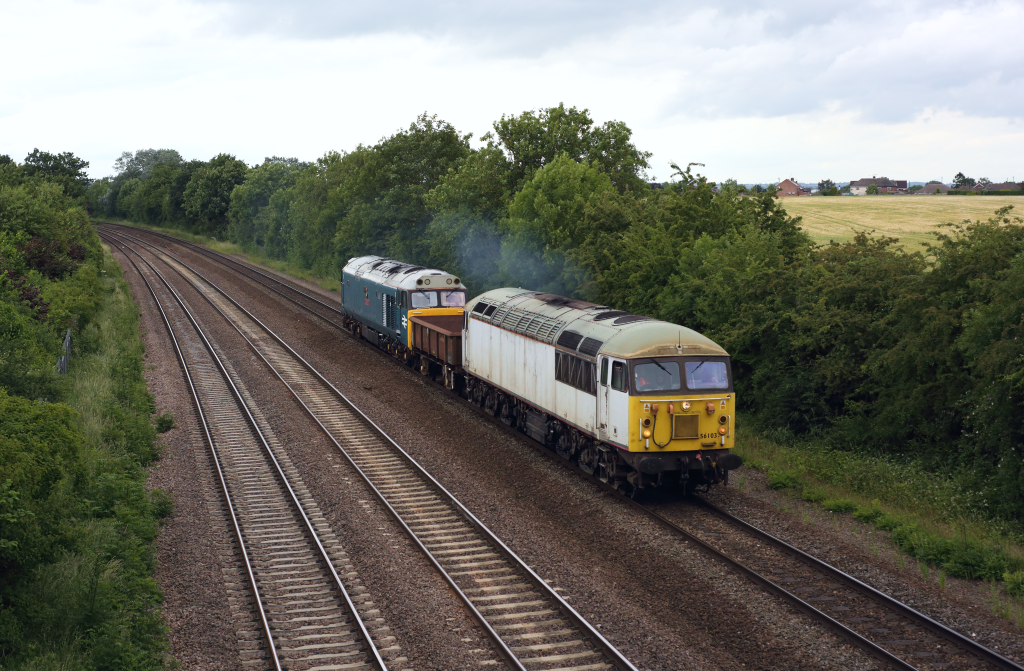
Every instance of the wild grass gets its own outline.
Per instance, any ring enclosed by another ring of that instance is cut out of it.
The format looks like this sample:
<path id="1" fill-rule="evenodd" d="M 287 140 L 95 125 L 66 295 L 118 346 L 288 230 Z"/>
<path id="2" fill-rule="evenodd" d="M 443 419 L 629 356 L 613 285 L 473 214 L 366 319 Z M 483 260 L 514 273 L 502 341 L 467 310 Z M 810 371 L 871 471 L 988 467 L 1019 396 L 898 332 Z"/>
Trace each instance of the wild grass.
<path id="1" fill-rule="evenodd" d="M 857 232 L 874 230 L 876 234 L 899 238 L 903 246 L 909 251 L 916 251 L 925 243 L 934 241 L 933 233 L 939 224 L 967 219 L 988 219 L 995 210 L 1006 205 L 1015 205 L 1015 213 L 1024 210 L 1024 197 L 1018 196 L 884 196 L 783 198 L 782 203 L 789 214 L 802 216 L 801 227 L 820 245 L 830 241 L 845 242 L 852 240 Z"/>
<path id="2" fill-rule="evenodd" d="M 107 221 L 174 236 L 227 255 L 236 256 L 246 261 L 311 282 L 328 291 L 340 291 L 340 279 L 320 276 L 291 262 L 271 258 L 263 254 L 258 250 L 246 249 L 235 243 L 197 234 L 178 228 L 153 226 L 116 218 L 104 217 L 96 220 L 98 224 Z"/>
<path id="3" fill-rule="evenodd" d="M 154 408 L 142 374 L 144 346 L 140 338 L 138 309 L 108 250 L 104 250 L 101 307 L 94 318 L 75 338 L 68 373 L 60 382 L 60 403 L 76 411 L 69 417 L 78 446 L 73 474 L 60 473 L 62 494 L 47 499 L 60 508 L 60 533 L 55 554 L 25 568 L 17 580 L 8 575 L 0 628 L 0 643 L 5 649 L 0 658 L 0 669 L 23 671 L 162 669 L 171 661 L 164 654 L 168 641 L 159 608 L 161 593 L 152 577 L 158 520 L 171 512 L 172 501 L 165 492 L 146 492 L 146 466 L 158 456 L 150 416 Z"/>
<path id="4" fill-rule="evenodd" d="M 938 568 L 940 586 L 944 587 L 946 575 L 1004 582 L 1009 596 L 1024 596 L 1024 534 L 1019 526 L 985 515 L 988 493 L 971 489 L 966 478 L 946 477 L 925 470 L 917 464 L 897 462 L 882 456 L 846 452 L 811 443 L 782 444 L 762 435 L 740 429 L 735 449 L 747 466 L 766 472 L 770 488 L 786 491 L 835 514 L 846 514 L 888 532 L 898 554 L 900 566 L 905 568 L 907 556 L 917 560 L 923 576 Z"/>

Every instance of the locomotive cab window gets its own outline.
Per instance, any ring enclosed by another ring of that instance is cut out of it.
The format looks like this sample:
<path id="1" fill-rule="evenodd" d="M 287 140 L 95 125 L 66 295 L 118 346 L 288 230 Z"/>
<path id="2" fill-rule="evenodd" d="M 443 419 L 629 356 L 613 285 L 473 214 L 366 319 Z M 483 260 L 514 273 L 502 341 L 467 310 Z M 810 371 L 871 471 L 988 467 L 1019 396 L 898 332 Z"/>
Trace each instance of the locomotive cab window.
<path id="1" fill-rule="evenodd" d="M 706 360 L 695 362 L 685 362 L 687 386 L 692 390 L 711 389 L 721 390 L 728 389 L 729 385 L 727 365 L 724 361 L 715 361 Z"/>
<path id="2" fill-rule="evenodd" d="M 447 307 L 463 307 L 466 303 L 466 292 L 461 290 L 457 291 L 443 291 L 439 292 L 441 305 Z"/>
<path id="3" fill-rule="evenodd" d="M 628 390 L 626 371 L 626 367 L 625 363 L 617 361 L 612 362 L 611 381 L 611 385 L 613 389 L 624 392 Z"/>
<path id="4" fill-rule="evenodd" d="M 679 392 L 698 393 L 711 390 L 718 391 L 731 391 L 728 357 L 670 357 L 672 358 L 642 359 L 630 361 L 630 367 L 633 393 L 641 395 Z"/>
<path id="5" fill-rule="evenodd" d="M 609 360 L 603 357 L 601 365 L 601 374 L 600 378 L 602 386 L 607 386 L 609 382 Z"/>
<path id="6" fill-rule="evenodd" d="M 676 391 L 681 389 L 681 383 L 679 365 L 676 361 L 654 361 L 646 363 L 636 363 L 633 367 L 633 379 L 636 390 L 640 393 L 659 391 Z"/>
<path id="7" fill-rule="evenodd" d="M 439 301 L 438 292 L 434 291 L 415 291 L 410 293 L 411 303 L 412 308 L 422 308 L 439 307 Z"/>
<path id="8" fill-rule="evenodd" d="M 450 307 L 463 307 L 466 303 L 466 292 L 462 290 L 446 290 L 438 291 L 429 290 L 425 291 L 416 291 L 410 292 L 411 306 L 413 308 Z"/>

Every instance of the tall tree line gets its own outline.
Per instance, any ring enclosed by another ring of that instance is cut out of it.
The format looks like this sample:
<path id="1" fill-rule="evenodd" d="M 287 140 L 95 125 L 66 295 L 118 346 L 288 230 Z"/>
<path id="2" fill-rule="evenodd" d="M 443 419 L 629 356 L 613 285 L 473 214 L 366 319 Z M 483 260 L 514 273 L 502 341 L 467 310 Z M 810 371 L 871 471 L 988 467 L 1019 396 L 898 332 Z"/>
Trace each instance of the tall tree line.
<path id="1" fill-rule="evenodd" d="M 861 235 L 851 242 L 816 246 L 784 210 L 771 188 L 748 196 L 731 181 L 716 187 L 690 166 L 677 167 L 667 183 L 647 183 L 648 153 L 635 147 L 630 129 L 622 122 L 595 123 L 587 110 L 559 106 L 500 118 L 474 148 L 469 137 L 437 117 L 422 115 L 407 128 L 368 146 L 328 153 L 311 164 L 271 157 L 252 169 L 226 154 L 205 162 L 186 163 L 174 152 L 155 150 L 126 155 L 119 175 L 89 191 L 107 211 L 149 223 L 174 223 L 332 276 L 352 256 L 373 253 L 457 272 L 475 293 L 506 284 L 561 293 L 687 325 L 720 342 L 733 355 L 738 397 L 749 418 L 763 429 L 852 449 L 881 452 L 955 474 L 986 498 L 993 513 L 1021 521 L 1024 501 L 1024 222 L 1007 208 L 987 220 L 950 225 L 922 252 L 904 250 L 894 239 Z"/>

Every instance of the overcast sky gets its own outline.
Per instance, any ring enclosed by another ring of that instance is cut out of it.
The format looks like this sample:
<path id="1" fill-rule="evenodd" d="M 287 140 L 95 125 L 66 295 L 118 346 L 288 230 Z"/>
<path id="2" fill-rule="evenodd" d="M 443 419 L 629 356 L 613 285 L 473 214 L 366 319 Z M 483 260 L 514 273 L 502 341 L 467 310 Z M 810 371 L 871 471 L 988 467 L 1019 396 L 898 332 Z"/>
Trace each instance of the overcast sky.
<path id="1" fill-rule="evenodd" d="M 91 162 L 91 176 L 111 175 L 115 158 L 125 149 L 175 148 L 187 158 L 208 158 L 225 151 L 253 164 L 272 154 L 312 160 L 331 150 L 347 150 L 394 133 L 426 110 L 479 137 L 501 116 L 559 104 L 588 108 L 596 121 L 621 120 L 633 129 L 637 146 L 654 153 L 650 178 L 667 179 L 669 162 L 702 162 L 710 179 L 766 182 L 789 176 L 808 183 L 827 177 L 839 182 L 875 175 L 897 179 L 949 181 L 957 171 L 994 180 L 1024 179 L 1024 2 L 763 2 L 732 0 L 714 3 L 556 0 L 505 2 L 183 1 L 0 2 L 0 37 L 6 64 L 0 71 L 0 151 L 20 161 L 35 147 L 52 152 L 69 150 Z"/>

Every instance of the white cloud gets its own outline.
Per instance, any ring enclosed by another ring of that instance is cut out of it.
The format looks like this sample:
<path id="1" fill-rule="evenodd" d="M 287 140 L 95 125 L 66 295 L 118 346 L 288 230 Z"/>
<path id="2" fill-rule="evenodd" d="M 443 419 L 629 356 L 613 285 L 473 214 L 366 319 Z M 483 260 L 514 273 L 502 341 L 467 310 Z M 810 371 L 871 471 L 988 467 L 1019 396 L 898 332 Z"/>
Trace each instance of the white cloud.
<path id="1" fill-rule="evenodd" d="M 601 2 L 446 3 L 222 2 L 174 0 L 148 5 L 119 0 L 13 5 L 0 9 L 0 39 L 12 65 L 0 72 L 0 151 L 19 159 L 34 147 L 54 151 L 72 150 L 92 162 L 91 174 L 106 175 L 122 150 L 172 146 L 188 157 L 208 158 L 224 150 L 252 163 L 273 154 L 312 159 L 329 150 L 376 142 L 427 110 L 478 136 L 498 117 L 561 102 L 590 109 L 597 120 L 620 119 L 634 129 L 639 146 L 655 152 L 653 174 L 665 179 L 669 160 L 706 162 L 709 176 L 762 182 L 781 176 L 845 179 L 864 173 L 925 179 L 957 171 L 1010 177 L 1024 146 L 1024 52 L 1016 46 L 1024 9 L 1020 3 L 849 4 L 730 2 L 713 5 L 655 1 L 645 4 Z"/>

